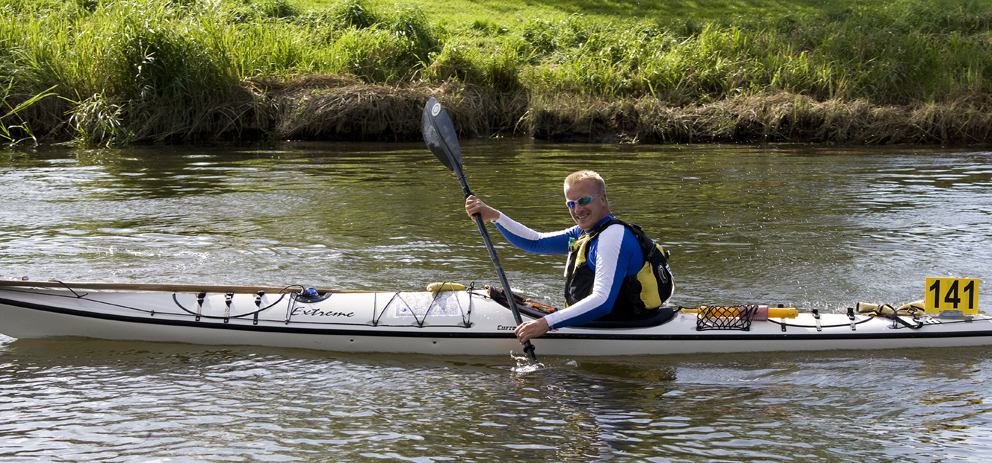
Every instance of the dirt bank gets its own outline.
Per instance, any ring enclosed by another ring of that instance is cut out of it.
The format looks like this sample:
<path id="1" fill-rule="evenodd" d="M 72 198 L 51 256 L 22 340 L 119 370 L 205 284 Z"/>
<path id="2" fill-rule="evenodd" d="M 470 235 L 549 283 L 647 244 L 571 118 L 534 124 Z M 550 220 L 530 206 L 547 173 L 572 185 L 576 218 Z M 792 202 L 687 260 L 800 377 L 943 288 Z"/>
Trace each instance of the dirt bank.
<path id="1" fill-rule="evenodd" d="M 50 95 L 15 116 L 33 131 L 20 130 L 20 125 L 10 124 L 13 139 L 48 143 L 74 140 L 88 146 L 122 146 L 127 144 L 273 140 L 420 141 L 423 104 L 433 95 L 444 104 L 462 138 L 523 137 L 562 142 L 599 143 L 728 143 L 785 142 L 855 144 L 930 144 L 955 145 L 992 143 L 992 96 L 973 95 L 943 104 L 876 105 L 866 101 L 818 100 L 788 92 L 764 96 L 750 96 L 699 104 L 674 105 L 652 98 L 613 100 L 577 95 L 533 95 L 523 90 L 502 93 L 451 81 L 439 87 L 417 86 L 378 86 L 335 75 L 313 75 L 292 79 L 258 79 L 247 81 L 234 94 L 237 101 L 219 100 L 217 105 L 185 112 L 150 102 L 116 105 L 86 103 L 73 110 L 66 99 Z M 184 113 L 181 123 L 168 118 L 172 113 Z M 96 116 L 113 114 L 109 119 Z"/>
<path id="2" fill-rule="evenodd" d="M 425 101 L 435 95 L 445 106 L 462 137 L 519 136 L 562 142 L 618 143 L 797 142 L 859 144 L 971 144 L 992 142 L 992 104 L 985 100 L 963 99 L 957 103 L 937 105 L 877 106 L 865 101 L 816 101 L 802 95 L 784 93 L 768 96 L 739 98 L 677 108 L 649 98 L 615 101 L 568 95 L 530 97 L 524 92 L 500 94 L 454 83 L 439 87 L 385 87 L 369 85 L 338 76 L 316 75 L 293 81 L 255 81 L 251 85 L 267 116 L 265 131 L 276 139 L 419 141 L 421 114 Z"/>

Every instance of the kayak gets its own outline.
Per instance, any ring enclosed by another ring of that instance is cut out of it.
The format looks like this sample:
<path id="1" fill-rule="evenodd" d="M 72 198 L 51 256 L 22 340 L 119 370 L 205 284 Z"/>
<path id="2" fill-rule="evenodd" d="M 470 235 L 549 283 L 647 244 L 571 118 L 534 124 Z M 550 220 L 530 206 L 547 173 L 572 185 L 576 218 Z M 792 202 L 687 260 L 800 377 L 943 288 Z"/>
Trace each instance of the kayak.
<path id="1" fill-rule="evenodd" d="M 215 345 L 241 345 L 314 349 L 344 352 L 372 352 L 453 355 L 502 355 L 522 349 L 512 332 L 518 323 L 497 292 L 449 285 L 427 291 L 343 291 L 298 287 L 274 287 L 0 281 L 0 333 L 19 339 L 70 337 Z M 949 310 L 934 315 L 914 306 L 897 309 L 884 305 L 859 304 L 843 313 L 823 313 L 757 305 L 682 307 L 665 307 L 641 321 L 595 322 L 588 325 L 557 329 L 533 341 L 541 355 L 599 356 L 826 350 L 837 349 L 892 349 L 992 345 L 992 317 Z M 525 320 L 541 316 L 549 308 L 523 301 L 517 304 Z"/>

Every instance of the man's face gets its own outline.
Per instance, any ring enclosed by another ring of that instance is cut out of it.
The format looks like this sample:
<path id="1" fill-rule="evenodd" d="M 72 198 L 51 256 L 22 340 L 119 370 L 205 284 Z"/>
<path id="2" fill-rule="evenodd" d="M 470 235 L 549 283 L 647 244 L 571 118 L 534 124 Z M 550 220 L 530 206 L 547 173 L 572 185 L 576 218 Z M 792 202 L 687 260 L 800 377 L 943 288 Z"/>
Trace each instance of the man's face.
<path id="1" fill-rule="evenodd" d="M 564 193 L 566 201 L 571 201 L 575 202 L 574 207 L 568 209 L 573 219 L 580 228 L 587 231 L 592 229 L 598 222 L 610 214 L 608 203 L 605 194 L 597 196 L 598 192 L 595 181 L 586 179 L 564 187 Z M 596 196 L 587 204 L 583 205 L 579 204 L 579 200 L 588 196 Z"/>

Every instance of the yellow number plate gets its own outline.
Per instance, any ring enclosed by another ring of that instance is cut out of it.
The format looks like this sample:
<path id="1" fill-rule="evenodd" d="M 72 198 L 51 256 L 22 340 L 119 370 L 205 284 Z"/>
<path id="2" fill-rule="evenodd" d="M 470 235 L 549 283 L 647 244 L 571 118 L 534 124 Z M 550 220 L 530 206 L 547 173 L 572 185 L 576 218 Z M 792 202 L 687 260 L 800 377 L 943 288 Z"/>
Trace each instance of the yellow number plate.
<path id="1" fill-rule="evenodd" d="M 926 284 L 925 313 L 938 313 L 942 311 L 953 310 L 960 311 L 965 314 L 978 314 L 979 284 L 979 279 L 939 278 L 926 278 Z"/>

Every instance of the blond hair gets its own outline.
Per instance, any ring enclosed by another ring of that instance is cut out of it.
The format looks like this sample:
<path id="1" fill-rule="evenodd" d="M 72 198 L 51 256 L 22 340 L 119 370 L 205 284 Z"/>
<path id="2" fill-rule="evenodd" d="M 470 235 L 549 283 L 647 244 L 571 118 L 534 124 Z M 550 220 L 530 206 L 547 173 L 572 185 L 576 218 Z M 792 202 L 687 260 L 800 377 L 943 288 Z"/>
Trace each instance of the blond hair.
<path id="1" fill-rule="evenodd" d="M 604 179 L 597 173 L 591 170 L 581 170 L 572 173 L 565 178 L 564 183 L 565 186 L 571 186 L 583 180 L 590 179 L 597 185 L 598 194 L 606 194 L 606 187 Z"/>

